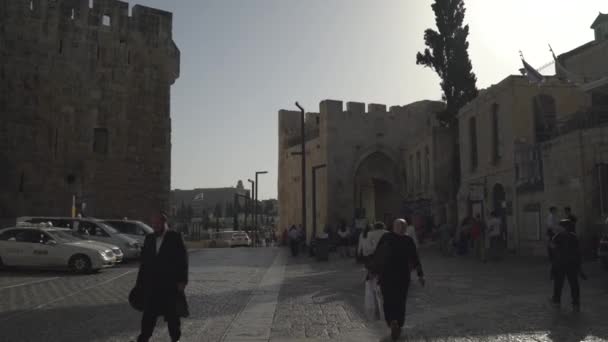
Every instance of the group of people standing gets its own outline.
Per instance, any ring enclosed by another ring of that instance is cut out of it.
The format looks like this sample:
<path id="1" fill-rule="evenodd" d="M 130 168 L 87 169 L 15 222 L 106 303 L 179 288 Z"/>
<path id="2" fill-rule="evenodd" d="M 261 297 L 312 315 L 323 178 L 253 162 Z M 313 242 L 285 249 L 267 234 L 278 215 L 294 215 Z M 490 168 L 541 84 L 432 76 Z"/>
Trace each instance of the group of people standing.
<path id="1" fill-rule="evenodd" d="M 358 252 L 368 272 L 366 279 L 366 308 L 371 309 L 373 314 L 377 310 L 380 318 L 385 320 L 391 331 L 391 335 L 394 340 L 399 339 L 405 320 L 405 312 L 408 293 L 411 280 L 411 272 L 416 271 L 420 283 L 424 285 L 424 275 L 417 249 L 417 240 L 415 230 L 403 219 L 396 219 L 390 229 L 386 229 L 384 223 L 379 222 L 371 226 L 367 226 L 359 238 Z"/>
<path id="2" fill-rule="evenodd" d="M 473 250 L 473 255 L 484 262 L 490 259 L 495 260 L 499 260 L 502 256 L 505 245 L 505 235 L 502 228 L 502 223 L 495 212 L 491 212 L 488 221 L 484 220 L 479 213 L 475 217 L 467 216 L 455 230 L 450 224 L 445 223 L 440 226 L 440 248 L 443 255 L 452 255 L 453 251 L 462 256 L 469 255 L 469 251 Z"/>

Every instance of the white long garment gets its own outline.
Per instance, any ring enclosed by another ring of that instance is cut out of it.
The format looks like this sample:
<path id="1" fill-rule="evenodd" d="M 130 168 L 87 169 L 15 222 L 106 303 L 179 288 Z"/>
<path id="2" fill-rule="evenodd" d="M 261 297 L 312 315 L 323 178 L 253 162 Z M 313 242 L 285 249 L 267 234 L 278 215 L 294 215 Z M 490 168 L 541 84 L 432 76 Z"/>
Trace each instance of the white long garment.
<path id="1" fill-rule="evenodd" d="M 406 229 L 406 235 L 412 238 L 414 241 L 416 248 L 418 248 L 418 243 L 416 231 L 415 227 L 413 225 L 409 225 Z"/>
<path id="2" fill-rule="evenodd" d="M 374 254 L 378 244 L 381 238 L 386 232 L 385 230 L 375 230 L 368 232 L 367 238 L 365 238 L 362 235 L 359 241 L 359 251 L 361 255 L 365 256 L 369 256 Z"/>

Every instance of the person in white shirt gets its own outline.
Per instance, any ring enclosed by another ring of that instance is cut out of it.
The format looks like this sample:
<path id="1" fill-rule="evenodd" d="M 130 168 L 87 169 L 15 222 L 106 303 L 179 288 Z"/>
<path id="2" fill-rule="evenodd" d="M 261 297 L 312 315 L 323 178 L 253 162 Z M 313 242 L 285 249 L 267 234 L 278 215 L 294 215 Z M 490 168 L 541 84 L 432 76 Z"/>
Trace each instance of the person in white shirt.
<path id="1" fill-rule="evenodd" d="M 341 256 L 348 257 L 350 253 L 349 252 L 349 245 L 350 231 L 345 223 L 342 223 L 338 231 L 339 243 L 338 242 L 339 249 L 339 253 Z"/>
<path id="2" fill-rule="evenodd" d="M 552 241 L 554 236 L 561 230 L 558 219 L 557 214 L 557 207 L 553 206 L 549 208 L 549 213 L 546 218 L 545 222 L 547 241 L 547 248 L 549 261 L 552 263 L 553 261 L 553 254 Z"/>
<path id="3" fill-rule="evenodd" d="M 374 253 L 381 238 L 387 231 L 383 223 L 382 222 L 378 222 L 373 225 L 368 225 L 365 230 L 361 234 L 359 241 L 358 248 L 358 254 L 362 256 L 365 263 Z"/>
<path id="4" fill-rule="evenodd" d="M 489 248 L 488 254 L 490 257 L 495 259 L 499 257 L 499 253 L 501 234 L 501 221 L 493 210 L 490 215 L 490 218 L 487 223 L 486 240 L 486 245 L 488 250 Z"/>

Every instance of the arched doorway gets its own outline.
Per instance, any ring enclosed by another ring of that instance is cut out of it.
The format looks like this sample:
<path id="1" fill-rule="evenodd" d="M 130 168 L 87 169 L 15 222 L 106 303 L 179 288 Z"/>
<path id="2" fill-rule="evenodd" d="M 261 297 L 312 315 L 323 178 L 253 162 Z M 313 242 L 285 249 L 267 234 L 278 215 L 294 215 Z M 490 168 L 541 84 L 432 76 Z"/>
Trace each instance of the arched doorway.
<path id="1" fill-rule="evenodd" d="M 388 224 L 396 217 L 400 214 L 402 199 L 399 193 L 399 183 L 398 168 L 395 162 L 385 154 L 381 152 L 374 152 L 363 159 L 358 166 L 355 175 L 355 206 L 358 218 L 366 218 L 369 222 L 378 221 L 382 221 Z"/>

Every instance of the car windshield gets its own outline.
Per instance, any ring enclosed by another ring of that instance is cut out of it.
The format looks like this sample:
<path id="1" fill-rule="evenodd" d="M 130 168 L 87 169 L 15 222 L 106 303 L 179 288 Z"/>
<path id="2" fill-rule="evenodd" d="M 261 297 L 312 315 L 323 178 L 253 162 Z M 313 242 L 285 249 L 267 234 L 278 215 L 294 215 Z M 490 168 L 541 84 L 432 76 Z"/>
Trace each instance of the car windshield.
<path id="1" fill-rule="evenodd" d="M 150 234 L 154 232 L 153 228 L 152 228 L 146 224 L 142 222 L 138 222 L 138 223 L 142 229 L 143 229 L 146 234 Z"/>
<path id="2" fill-rule="evenodd" d="M 106 224 L 101 222 L 97 222 L 97 224 L 101 227 L 107 232 L 111 234 L 118 234 L 119 232 L 114 228 Z"/>
<path id="3" fill-rule="evenodd" d="M 51 231 L 47 231 L 50 236 L 51 234 L 51 237 L 59 242 L 65 243 L 66 242 L 72 242 L 77 241 L 82 239 L 73 234 L 73 232 L 66 230 L 67 231 L 53 230 Z"/>

